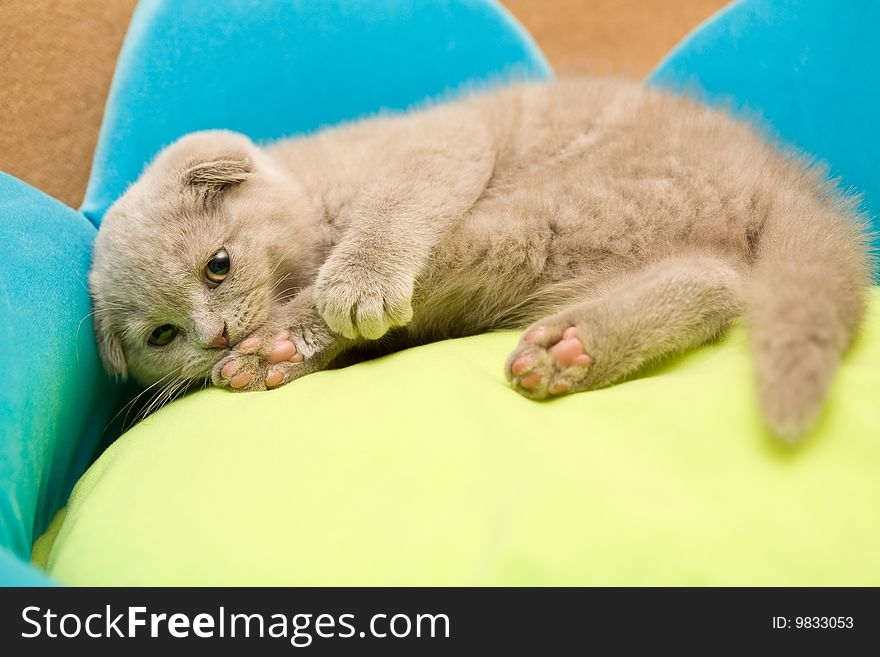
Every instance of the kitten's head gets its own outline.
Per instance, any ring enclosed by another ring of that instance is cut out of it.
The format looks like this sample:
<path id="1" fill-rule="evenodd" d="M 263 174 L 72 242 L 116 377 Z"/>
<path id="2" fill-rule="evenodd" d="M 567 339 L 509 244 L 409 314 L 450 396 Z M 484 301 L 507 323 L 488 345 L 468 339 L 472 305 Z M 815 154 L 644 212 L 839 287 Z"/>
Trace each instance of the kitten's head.
<path id="1" fill-rule="evenodd" d="M 163 151 L 130 189 L 109 209 L 99 230 L 89 279 L 99 351 L 107 371 L 123 380 L 130 375 L 144 385 L 183 379 L 205 379 L 225 349 L 246 337 L 266 320 L 272 300 L 284 289 L 295 287 L 310 264 L 315 216 L 296 184 L 245 136 L 225 131 L 209 131 L 187 135 Z M 279 241 L 279 234 L 290 237 Z"/>

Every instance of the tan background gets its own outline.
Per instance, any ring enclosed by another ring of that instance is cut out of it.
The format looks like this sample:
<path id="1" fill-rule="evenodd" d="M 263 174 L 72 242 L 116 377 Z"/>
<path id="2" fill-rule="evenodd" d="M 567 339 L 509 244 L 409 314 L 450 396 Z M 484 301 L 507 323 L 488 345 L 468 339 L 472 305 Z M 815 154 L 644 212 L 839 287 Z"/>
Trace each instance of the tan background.
<path id="1" fill-rule="evenodd" d="M 74 207 L 81 203 L 104 104 L 116 58 L 136 0 L 0 0 L 0 169 L 26 181 Z M 684 35 L 727 2 L 723 0 L 501 0 L 537 39 L 558 75 L 613 74 L 638 79 L 644 76 Z"/>

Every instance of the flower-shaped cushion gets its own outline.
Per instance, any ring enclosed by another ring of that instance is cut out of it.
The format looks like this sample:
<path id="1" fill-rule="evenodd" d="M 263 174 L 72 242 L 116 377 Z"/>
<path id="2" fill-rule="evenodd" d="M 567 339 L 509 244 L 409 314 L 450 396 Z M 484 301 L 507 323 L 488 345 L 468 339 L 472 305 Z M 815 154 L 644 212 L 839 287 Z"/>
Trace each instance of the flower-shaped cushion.
<path id="1" fill-rule="evenodd" d="M 762 433 L 755 409 L 744 331 L 737 329 L 720 342 L 614 388 L 538 405 L 521 398 L 504 386 L 500 363 L 517 336 L 497 334 L 435 344 L 343 370 L 310 376 L 275 392 L 237 395 L 213 389 L 179 400 L 123 436 L 89 469 L 35 554 L 55 578 L 68 583 L 511 584 L 880 584 L 880 532 L 872 518 L 880 496 L 880 425 L 875 392 L 880 382 L 880 298 L 874 293 L 868 323 L 836 380 L 827 412 L 814 436 L 797 452 L 780 450 Z M 385 107 L 403 107 L 471 80 L 548 74 L 542 60 L 494 2 L 375 2 L 267 3 L 256 13 L 249 2 L 142 2 L 120 59 L 83 212 L 95 223 L 158 148 L 187 131 L 210 127 L 236 128 L 259 140 L 299 132 Z M 854 56 L 868 42 L 870 17 L 841 6 L 821 11 L 812 3 L 739 2 L 692 36 L 659 70 L 652 81 L 677 87 L 695 78 L 710 100 L 730 97 L 762 112 L 784 138 L 830 160 L 848 184 L 862 184 L 869 204 L 878 197 L 870 176 L 859 177 L 858 154 L 872 134 L 867 107 L 845 94 L 860 84 L 864 98 L 877 96 L 877 82 Z M 59 399 L 103 383 L 88 352 L 86 377 L 58 347 L 48 366 L 64 384 L 43 395 L 43 412 L 54 415 Z M 37 334 L 42 350 L 62 339 L 88 302 L 78 297 L 53 331 Z M 62 479 L 38 458 L 40 477 L 26 485 L 28 492 Z M 797 99 L 797 111 L 776 112 L 778 89 Z M 84 230 L 79 245 L 78 273 L 84 271 L 91 234 Z M 41 502 L 39 518 L 23 536 L 44 524 L 53 505 Z M 831 110 L 828 98 L 850 98 L 847 110 Z M 41 369 L 31 384 L 40 391 L 46 376 Z"/>

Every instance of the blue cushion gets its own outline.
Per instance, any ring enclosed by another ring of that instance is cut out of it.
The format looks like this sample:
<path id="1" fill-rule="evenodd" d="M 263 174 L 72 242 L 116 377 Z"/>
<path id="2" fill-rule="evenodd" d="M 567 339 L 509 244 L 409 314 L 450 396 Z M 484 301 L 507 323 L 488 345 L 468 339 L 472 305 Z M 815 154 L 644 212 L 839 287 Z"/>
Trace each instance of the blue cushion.
<path id="1" fill-rule="evenodd" d="M 72 487 L 90 461 L 119 394 L 105 376 L 95 350 L 87 288 L 87 274 L 96 230 L 83 216 L 11 176 L 0 174 L 0 244 L 4 245 L 0 266 L 0 335 L 0 371 L 4 374 L 0 399 L 0 546 L 23 560 L 29 558 L 33 539 L 45 529 L 55 511 L 65 502 Z"/>
<path id="2" fill-rule="evenodd" d="M 880 125 L 877 112 L 880 105 L 880 39 L 876 38 L 880 24 L 880 2 L 816 0 L 742 0 L 727 7 L 682 42 L 654 71 L 649 82 L 676 89 L 697 90 L 712 102 L 731 103 L 749 113 L 757 112 L 783 140 L 830 164 L 833 175 L 840 177 L 843 185 L 863 194 L 865 210 L 874 218 L 875 246 L 880 247 Z"/>
<path id="3" fill-rule="evenodd" d="M 8 587 L 13 586 L 27 586 L 31 587 L 42 586 L 49 586 L 53 585 L 53 581 L 36 569 L 20 560 L 13 555 L 7 550 L 0 548 L 0 586 Z"/>
<path id="4" fill-rule="evenodd" d="M 162 147 L 189 131 L 221 127 L 242 132 L 259 141 L 305 132 L 384 109 L 403 108 L 463 86 L 515 78 L 548 77 L 551 70 L 530 38 L 494 0 L 447 1 L 393 0 L 324 0 L 313 2 L 264 2 L 257 7 L 249 0 L 206 2 L 199 0 L 143 0 L 139 5 L 118 62 L 83 209 L 95 223 Z"/>

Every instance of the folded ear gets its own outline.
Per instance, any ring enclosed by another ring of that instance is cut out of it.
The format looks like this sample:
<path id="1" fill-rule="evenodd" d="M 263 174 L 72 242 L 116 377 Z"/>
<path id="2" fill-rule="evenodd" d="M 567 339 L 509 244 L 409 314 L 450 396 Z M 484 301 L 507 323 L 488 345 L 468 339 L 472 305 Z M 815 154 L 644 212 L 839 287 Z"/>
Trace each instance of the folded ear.
<path id="1" fill-rule="evenodd" d="M 253 171 L 253 165 L 250 158 L 245 154 L 236 154 L 236 155 L 190 165 L 183 174 L 184 185 L 205 193 L 206 198 L 217 196 L 229 188 L 241 184 Z"/>
<path id="2" fill-rule="evenodd" d="M 100 356 L 106 371 L 112 376 L 123 381 L 127 380 L 127 363 L 119 336 L 107 327 L 99 312 L 94 312 L 94 321 L 95 335 Z"/>

